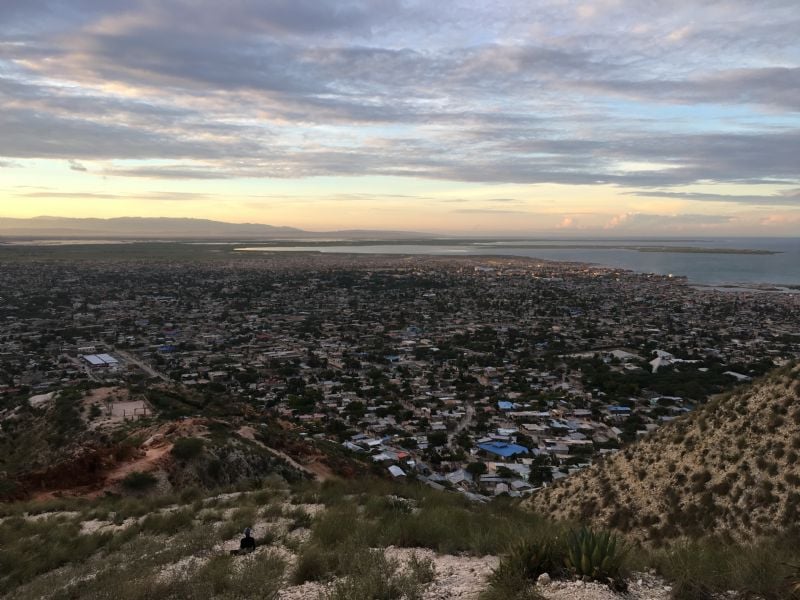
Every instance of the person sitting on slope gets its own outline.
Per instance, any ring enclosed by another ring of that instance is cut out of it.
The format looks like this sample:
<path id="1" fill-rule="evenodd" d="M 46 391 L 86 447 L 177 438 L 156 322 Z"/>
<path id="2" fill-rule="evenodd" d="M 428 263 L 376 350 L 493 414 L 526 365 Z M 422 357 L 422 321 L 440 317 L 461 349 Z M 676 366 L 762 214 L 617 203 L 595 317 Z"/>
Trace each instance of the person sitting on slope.
<path id="1" fill-rule="evenodd" d="M 256 543 L 254 538 L 252 536 L 252 529 L 248 526 L 244 531 L 244 536 L 240 542 L 240 553 L 249 553 L 254 551 L 256 547 Z"/>

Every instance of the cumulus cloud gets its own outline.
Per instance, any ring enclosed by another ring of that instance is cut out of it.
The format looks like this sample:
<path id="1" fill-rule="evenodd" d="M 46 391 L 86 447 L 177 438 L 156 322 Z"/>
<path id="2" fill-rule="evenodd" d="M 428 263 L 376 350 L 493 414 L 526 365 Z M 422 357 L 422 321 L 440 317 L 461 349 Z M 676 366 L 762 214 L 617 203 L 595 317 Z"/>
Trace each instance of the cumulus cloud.
<path id="1" fill-rule="evenodd" d="M 568 229 L 573 228 L 577 226 L 577 222 L 573 217 L 569 216 L 565 216 L 560 222 L 556 228 L 563 229 Z"/>

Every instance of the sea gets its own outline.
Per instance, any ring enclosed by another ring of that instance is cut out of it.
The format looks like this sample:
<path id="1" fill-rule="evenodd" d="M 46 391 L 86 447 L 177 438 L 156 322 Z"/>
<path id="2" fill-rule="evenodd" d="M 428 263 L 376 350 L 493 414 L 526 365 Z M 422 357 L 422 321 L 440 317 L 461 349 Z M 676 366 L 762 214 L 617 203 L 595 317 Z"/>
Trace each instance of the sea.
<path id="1" fill-rule="evenodd" d="M 300 252 L 477 256 L 481 255 L 504 256 L 519 256 L 558 261 L 585 263 L 630 270 L 641 273 L 651 273 L 686 277 L 690 283 L 702 286 L 763 289 L 770 286 L 791 293 L 800 292 L 800 238 L 706 238 L 702 239 L 660 239 L 656 240 L 626 239 L 602 240 L 576 239 L 485 240 L 461 242 L 450 244 L 445 240 L 439 240 L 435 243 L 347 244 L 280 246 L 250 246 L 236 249 L 250 251 L 283 251 Z M 696 250 L 677 252 L 664 251 L 671 247 Z M 714 249 L 743 251 L 739 253 L 712 252 Z M 766 251 L 772 254 L 748 254 L 744 251 Z"/>

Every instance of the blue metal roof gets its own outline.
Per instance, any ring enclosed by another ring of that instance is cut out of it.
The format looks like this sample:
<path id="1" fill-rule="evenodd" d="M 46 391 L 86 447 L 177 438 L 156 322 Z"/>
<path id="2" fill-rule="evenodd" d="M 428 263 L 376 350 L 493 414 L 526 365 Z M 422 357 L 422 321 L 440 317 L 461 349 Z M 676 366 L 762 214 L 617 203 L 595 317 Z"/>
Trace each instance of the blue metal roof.
<path id="1" fill-rule="evenodd" d="M 526 454 L 530 451 L 523 446 L 501 442 L 491 442 L 489 443 L 478 444 L 478 447 L 483 450 L 490 453 L 507 458 L 519 454 Z"/>
<path id="2" fill-rule="evenodd" d="M 504 401 L 499 401 L 497 404 L 499 409 L 502 410 L 511 410 L 514 408 L 514 404 L 512 402 Z"/>

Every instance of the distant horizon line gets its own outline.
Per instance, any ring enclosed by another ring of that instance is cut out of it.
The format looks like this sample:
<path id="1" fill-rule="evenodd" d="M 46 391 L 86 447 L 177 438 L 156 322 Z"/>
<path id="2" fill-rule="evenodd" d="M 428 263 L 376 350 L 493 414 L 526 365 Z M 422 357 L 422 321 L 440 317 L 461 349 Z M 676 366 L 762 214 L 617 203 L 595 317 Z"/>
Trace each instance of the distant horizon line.
<path id="1" fill-rule="evenodd" d="M 557 229 L 528 231 L 491 230 L 482 232 L 458 230 L 444 231 L 425 231 L 404 229 L 372 228 L 310 229 L 287 225 L 277 225 L 250 221 L 236 222 L 197 217 L 147 216 L 130 215 L 111 217 L 74 217 L 49 214 L 30 217 L 11 217 L 0 215 L 0 221 L 26 222 L 47 220 L 82 221 L 97 221 L 110 222 L 127 220 L 218 224 L 229 226 L 256 226 L 284 231 L 285 237 L 275 237 L 261 241 L 293 240 L 292 233 L 329 234 L 374 234 L 410 236 L 405 239 L 397 238 L 398 242 L 429 239 L 448 239 L 459 240 L 500 238 L 509 240 L 539 238 L 544 241 L 572 239 L 581 240 L 604 240 L 645 241 L 650 242 L 662 240 L 698 241 L 712 239 L 800 239 L 800 235 L 793 236 L 781 235 L 759 235 L 710 233 L 664 234 L 653 235 L 632 232 L 627 235 L 599 229 L 591 229 L 567 231 Z M 87 240 L 96 239 L 100 236 L 112 240 L 149 241 L 138 233 L 76 231 L 68 233 L 53 231 L 31 231 L 23 233 L 5 232 L 0 222 L 0 237 L 19 239 Z M 210 234 L 182 232 L 181 239 L 220 239 L 225 237 L 222 233 Z M 153 239 L 162 239 L 178 232 L 153 232 Z M 384 236 L 380 241 L 393 240 Z M 318 239 L 309 241 L 327 241 Z"/>

